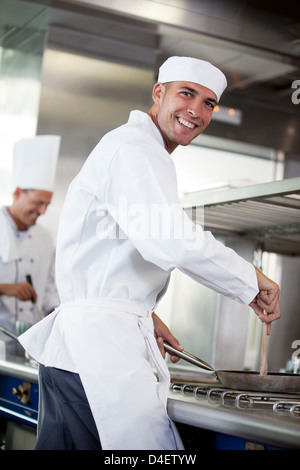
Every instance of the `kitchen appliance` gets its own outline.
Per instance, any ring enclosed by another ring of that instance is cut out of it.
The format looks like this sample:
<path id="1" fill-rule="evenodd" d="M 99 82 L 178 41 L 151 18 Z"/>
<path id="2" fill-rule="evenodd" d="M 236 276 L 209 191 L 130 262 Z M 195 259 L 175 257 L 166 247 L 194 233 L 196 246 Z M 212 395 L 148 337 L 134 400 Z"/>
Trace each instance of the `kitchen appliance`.
<path id="1" fill-rule="evenodd" d="M 1 450 L 30 450 L 34 449 L 36 438 L 36 434 L 38 419 L 39 391 L 38 384 L 38 372 L 37 363 L 31 359 L 29 361 L 26 357 L 18 356 L 12 356 L 0 361 L 0 446 Z M 17 341 L 17 336 L 13 333 L 0 325 L 0 331 L 11 338 Z"/>
<path id="2" fill-rule="evenodd" d="M 184 208 L 193 221 L 203 224 L 205 229 L 210 231 L 228 246 L 256 265 L 269 277 L 277 281 L 281 288 L 280 303 L 283 317 L 272 326 L 272 334 L 268 345 L 270 370 L 281 370 L 285 361 L 293 352 L 293 342 L 300 337 L 297 307 L 299 303 L 299 290 L 297 284 L 299 277 L 300 233 L 300 177 L 234 188 L 224 188 L 207 191 L 205 190 L 184 195 L 181 201 Z M 200 350 L 222 369 L 252 369 L 257 368 L 260 323 L 254 315 L 238 315 L 243 309 L 233 305 L 234 314 L 242 334 L 235 330 L 230 338 L 227 329 L 231 316 L 231 302 L 219 295 L 209 313 L 214 319 L 213 325 L 204 338 Z M 205 315 L 195 302 L 201 302 L 191 287 L 191 298 L 188 303 L 194 310 L 188 313 L 189 322 L 198 321 L 198 309 L 202 320 Z M 177 327 L 180 333 L 180 313 L 183 307 L 177 295 L 174 305 L 174 315 L 171 319 L 171 328 Z M 197 350 L 196 339 L 190 337 L 185 326 L 185 337 L 180 336 L 181 341 L 192 345 L 193 351 Z M 225 358 L 226 353 L 234 341 L 233 364 L 228 367 Z M 263 254 L 263 263 L 257 264 L 258 248 Z M 210 344 L 205 343 L 206 337 L 211 339 Z M 184 300 L 187 304 L 187 293 Z M 180 334 L 175 330 L 175 336 Z"/>
<path id="3" fill-rule="evenodd" d="M 176 355 L 188 362 L 202 369 L 205 373 L 193 373 L 189 375 L 185 370 L 181 377 L 177 368 L 173 371 L 168 404 L 168 411 L 171 418 L 175 421 L 190 425 L 184 430 L 188 435 L 188 443 L 192 442 L 190 432 L 195 435 L 195 427 L 214 431 L 214 449 L 260 449 L 271 448 L 282 449 L 289 448 L 300 449 L 300 375 L 296 374 L 276 373 L 264 373 L 245 371 L 217 371 L 210 365 L 193 355 L 185 351 L 178 351 L 165 341 L 164 348 L 172 355 Z M 199 443 L 203 437 L 203 431 Z"/>
<path id="4" fill-rule="evenodd" d="M 195 433 L 201 431 L 199 440 L 194 448 L 190 449 L 186 446 L 187 450 L 196 450 L 201 448 L 206 433 L 213 437 L 213 449 L 218 450 L 226 449 L 237 450 L 252 448 L 267 449 L 300 449 L 300 393 L 292 393 L 240 390 L 225 387 L 210 374 L 200 372 L 199 374 L 184 369 L 181 371 L 177 368 L 171 369 L 171 380 L 168 404 L 168 412 L 171 419 L 180 425 L 185 426 L 184 430 L 187 435 L 187 442 L 193 441 L 195 446 Z"/>
<path id="5" fill-rule="evenodd" d="M 37 425 L 38 409 L 38 370 L 27 363 L 21 362 L 0 361 L 0 414 L 8 418 L 36 429 Z"/>
<path id="6" fill-rule="evenodd" d="M 166 342 L 164 342 L 164 346 L 167 352 L 173 355 L 175 355 L 205 370 L 212 372 L 216 379 L 225 387 L 236 389 L 245 389 L 251 391 L 262 391 L 274 393 L 278 392 L 289 393 L 300 393 L 300 375 L 296 374 L 276 373 L 270 372 L 266 374 L 261 374 L 257 371 L 219 370 L 215 371 L 213 367 L 195 356 L 185 351 L 178 351 Z"/>
<path id="7" fill-rule="evenodd" d="M 197 208 L 203 208 L 204 212 L 199 211 L 200 225 L 204 216 L 205 229 L 210 230 L 216 235 L 222 235 L 227 234 L 241 236 L 263 243 L 264 251 L 294 256 L 300 256 L 300 177 L 234 188 L 200 192 L 187 194 L 181 200 L 183 207 L 193 220 L 197 223 Z"/>
<path id="8" fill-rule="evenodd" d="M 183 383 L 175 381 L 170 384 L 170 391 L 173 393 L 180 393 L 184 396 L 192 396 L 197 400 L 206 399 L 210 403 L 230 407 L 234 406 L 238 409 L 270 409 L 277 413 L 287 413 L 296 418 L 300 418 L 300 394 L 296 393 L 293 394 L 264 392 L 253 392 L 249 390 L 236 390 L 224 387 L 219 384 L 212 385 L 204 382 L 200 383 Z"/>

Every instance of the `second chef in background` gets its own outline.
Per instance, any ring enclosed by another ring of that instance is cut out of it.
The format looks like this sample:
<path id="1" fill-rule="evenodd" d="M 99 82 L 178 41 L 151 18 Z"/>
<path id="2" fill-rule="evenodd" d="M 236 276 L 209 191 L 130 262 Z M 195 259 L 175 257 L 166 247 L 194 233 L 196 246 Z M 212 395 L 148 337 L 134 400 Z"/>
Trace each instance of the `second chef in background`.
<path id="1" fill-rule="evenodd" d="M 37 223 L 38 218 L 45 213 L 52 199 L 60 141 L 60 136 L 45 135 L 21 140 L 14 145 L 13 174 L 13 200 L 10 206 L 1 208 L 0 213 L 0 325 L 14 333 L 19 334 L 48 314 L 59 304 L 59 300 L 54 277 L 54 264 L 55 258 L 54 245 L 49 232 L 43 227 Z M 7 353 L 15 353 L 17 343 L 1 334 L 1 340 L 5 341 Z"/>

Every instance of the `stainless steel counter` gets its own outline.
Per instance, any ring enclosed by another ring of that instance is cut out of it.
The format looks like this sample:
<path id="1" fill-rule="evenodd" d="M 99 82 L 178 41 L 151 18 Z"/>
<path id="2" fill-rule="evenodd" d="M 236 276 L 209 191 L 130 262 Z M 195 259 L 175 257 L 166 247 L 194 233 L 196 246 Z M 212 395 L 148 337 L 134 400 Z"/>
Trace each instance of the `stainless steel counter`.
<path id="1" fill-rule="evenodd" d="M 193 396 L 184 396 L 180 393 L 175 393 L 170 390 L 168 400 L 168 412 L 171 419 L 176 422 L 215 432 L 234 436 L 252 441 L 288 449 L 300 449 L 300 416 L 293 416 L 287 412 L 277 413 L 271 410 L 254 409 L 254 408 L 241 409 L 233 407 L 226 407 L 220 404 L 210 403 L 204 399 L 197 399 Z M 12 377 L 29 382 L 33 384 L 38 384 L 38 368 L 28 363 L 28 361 L 20 360 L 19 362 L 11 361 L 0 361 L 0 372 L 3 376 Z M 213 386 L 216 381 L 212 381 Z"/>
<path id="2" fill-rule="evenodd" d="M 281 413 L 276 413 L 271 410 L 239 409 L 232 407 L 227 408 L 221 405 L 212 404 L 204 400 L 197 400 L 193 397 L 184 396 L 170 392 L 168 400 L 168 412 L 171 419 L 176 422 L 183 423 L 196 427 L 249 440 L 254 442 L 276 446 L 287 449 L 300 449 L 300 417 L 292 416 L 285 412 Z"/>
<path id="3" fill-rule="evenodd" d="M 24 443 L 30 443 L 30 450 L 35 444 L 38 413 L 38 403 L 39 399 L 38 380 L 38 368 L 36 362 L 31 364 L 23 358 L 17 356 L 9 360 L 0 360 L 0 415 L 3 432 L 2 438 L 5 443 L 7 449 L 25 449 Z"/>
<path id="4" fill-rule="evenodd" d="M 28 361 L 22 358 L 14 358 L 14 360 L 0 360 L 0 374 L 7 376 L 29 381 L 33 383 L 38 383 L 38 369 L 37 365 L 30 364 Z"/>

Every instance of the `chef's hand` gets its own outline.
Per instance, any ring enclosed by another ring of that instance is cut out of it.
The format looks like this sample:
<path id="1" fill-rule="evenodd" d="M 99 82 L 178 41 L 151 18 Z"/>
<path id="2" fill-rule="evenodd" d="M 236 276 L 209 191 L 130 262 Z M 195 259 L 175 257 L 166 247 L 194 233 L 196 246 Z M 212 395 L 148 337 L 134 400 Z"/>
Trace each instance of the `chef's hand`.
<path id="1" fill-rule="evenodd" d="M 152 316 L 154 325 L 154 331 L 158 346 L 163 358 L 165 358 L 166 350 L 165 352 L 163 341 L 166 341 L 177 350 L 182 351 L 184 348 L 180 345 L 178 341 L 172 334 L 169 329 L 155 313 L 153 312 Z M 180 359 L 179 357 L 174 355 L 175 356 L 170 356 L 171 362 L 176 363 Z"/>
<path id="2" fill-rule="evenodd" d="M 21 283 L 0 284 L 0 295 L 5 295 L 18 298 L 19 300 L 24 301 L 31 300 L 36 303 L 37 298 L 37 294 L 34 288 L 27 282 L 23 282 Z"/>
<path id="3" fill-rule="evenodd" d="M 250 304 L 253 309 L 260 319 L 268 324 L 267 329 L 267 333 L 269 336 L 271 329 L 271 323 L 275 320 L 279 319 L 281 315 L 279 301 L 280 290 L 278 285 L 273 281 L 267 277 L 260 271 L 255 267 L 257 277 L 259 292 L 255 298 Z"/>

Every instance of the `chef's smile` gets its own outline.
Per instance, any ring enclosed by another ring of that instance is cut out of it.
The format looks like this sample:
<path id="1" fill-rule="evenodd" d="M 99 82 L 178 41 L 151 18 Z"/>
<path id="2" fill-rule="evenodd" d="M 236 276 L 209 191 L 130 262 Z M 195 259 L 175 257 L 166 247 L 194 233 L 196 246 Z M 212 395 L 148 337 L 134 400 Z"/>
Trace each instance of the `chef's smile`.
<path id="1" fill-rule="evenodd" d="M 197 126 L 191 122 L 181 117 L 178 117 L 177 119 L 179 123 L 185 127 L 186 128 L 190 130 L 194 130 Z"/>
<path id="2" fill-rule="evenodd" d="M 40 215 L 39 213 L 34 212 L 30 211 L 28 214 L 28 218 L 30 222 L 31 220 L 32 224 L 34 224 Z"/>

